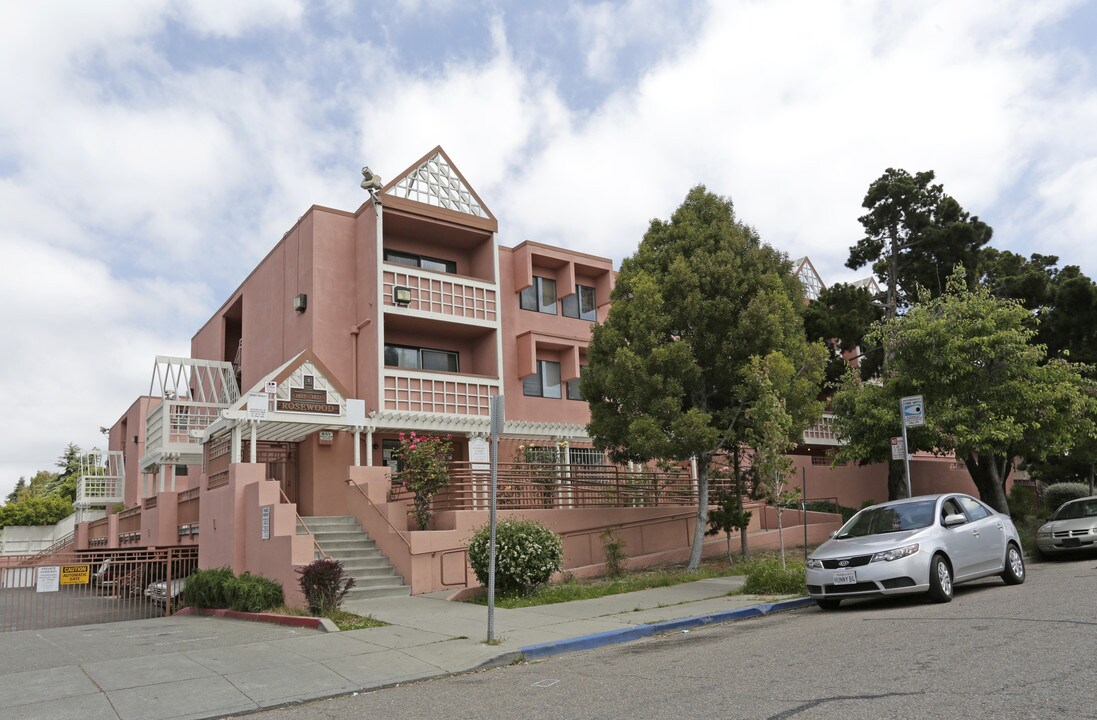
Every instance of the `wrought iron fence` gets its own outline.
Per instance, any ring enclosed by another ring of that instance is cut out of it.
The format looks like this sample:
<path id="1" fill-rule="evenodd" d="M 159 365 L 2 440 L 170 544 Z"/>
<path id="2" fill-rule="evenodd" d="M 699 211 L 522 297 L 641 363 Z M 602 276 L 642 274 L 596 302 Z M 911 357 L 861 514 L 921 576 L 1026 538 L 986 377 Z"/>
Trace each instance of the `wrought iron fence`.
<path id="1" fill-rule="evenodd" d="M 8 557 L 0 565 L 0 632 L 7 632 L 148 618 L 170 614 L 178 608 L 186 578 L 197 568 L 198 547 L 192 546 L 151 550 L 63 552 L 47 556 Z"/>

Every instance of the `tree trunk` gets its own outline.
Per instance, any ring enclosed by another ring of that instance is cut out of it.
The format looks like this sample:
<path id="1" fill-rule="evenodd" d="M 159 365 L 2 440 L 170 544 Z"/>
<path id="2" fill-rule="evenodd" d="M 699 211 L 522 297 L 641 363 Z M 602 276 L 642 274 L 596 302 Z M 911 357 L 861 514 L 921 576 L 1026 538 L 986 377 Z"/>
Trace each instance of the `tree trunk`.
<path id="1" fill-rule="evenodd" d="M 892 460 L 888 462 L 888 478 L 887 482 L 888 500 L 891 501 L 906 498 L 907 494 L 904 465 L 903 460 Z"/>
<path id="2" fill-rule="evenodd" d="M 787 569 L 785 554 L 785 547 L 783 537 L 783 523 L 782 519 L 783 511 L 782 507 L 778 506 L 776 510 L 777 514 L 777 520 L 779 536 L 780 552 L 782 567 L 782 569 Z"/>
<path id="3" fill-rule="evenodd" d="M 735 482 L 735 488 L 737 503 L 737 508 L 741 517 L 743 516 L 744 508 L 742 499 L 743 495 L 743 490 L 740 449 L 737 445 L 732 453 L 733 465 L 733 475 Z M 745 559 L 749 558 L 748 535 L 748 527 L 744 526 L 740 528 L 740 548 L 742 557 Z"/>
<path id="4" fill-rule="evenodd" d="M 964 460 L 965 464 L 979 493 L 981 500 L 1000 512 L 1008 514 L 1009 510 L 1004 487 L 1012 467 L 1012 462 L 1004 457 L 986 453 L 979 455 L 971 453 Z"/>
<path id="5" fill-rule="evenodd" d="M 708 525 L 709 500 L 708 475 L 708 455 L 698 458 L 697 466 L 698 500 L 698 506 L 693 543 L 687 569 L 696 570 L 699 566 L 702 556 L 705 535 Z"/>

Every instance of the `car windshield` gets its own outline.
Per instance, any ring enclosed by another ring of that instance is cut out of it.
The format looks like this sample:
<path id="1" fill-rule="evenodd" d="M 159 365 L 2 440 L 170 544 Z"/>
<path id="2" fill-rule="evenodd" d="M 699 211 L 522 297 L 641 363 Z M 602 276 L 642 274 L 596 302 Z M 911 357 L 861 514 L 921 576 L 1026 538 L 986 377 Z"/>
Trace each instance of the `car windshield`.
<path id="1" fill-rule="evenodd" d="M 1088 500 L 1072 502 L 1062 505 L 1056 512 L 1052 518 L 1054 520 L 1064 520 L 1079 519 L 1087 517 L 1097 517 L 1097 499 Z"/>
<path id="2" fill-rule="evenodd" d="M 935 499 L 921 501 L 909 502 L 870 508 L 861 511 L 842 527 L 836 536 L 838 538 L 856 537 L 912 530 L 928 527 L 934 522 Z"/>

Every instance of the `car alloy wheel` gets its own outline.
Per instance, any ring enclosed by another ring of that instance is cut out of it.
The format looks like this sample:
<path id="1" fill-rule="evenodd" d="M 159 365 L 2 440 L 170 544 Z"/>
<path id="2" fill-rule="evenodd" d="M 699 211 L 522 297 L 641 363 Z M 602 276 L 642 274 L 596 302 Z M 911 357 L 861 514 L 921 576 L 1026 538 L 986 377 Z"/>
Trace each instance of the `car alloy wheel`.
<path id="1" fill-rule="evenodd" d="M 930 584 L 929 595 L 934 602 L 945 603 L 951 601 L 953 594 L 953 585 L 950 566 L 944 556 L 940 554 L 935 554 L 931 562 L 929 584 Z"/>
<path id="2" fill-rule="evenodd" d="M 1007 584 L 1016 585 L 1023 583 L 1025 578 L 1025 570 L 1023 557 L 1019 549 L 1013 542 L 1008 544 L 1006 559 L 1006 566 L 1002 574 L 1002 578 Z"/>

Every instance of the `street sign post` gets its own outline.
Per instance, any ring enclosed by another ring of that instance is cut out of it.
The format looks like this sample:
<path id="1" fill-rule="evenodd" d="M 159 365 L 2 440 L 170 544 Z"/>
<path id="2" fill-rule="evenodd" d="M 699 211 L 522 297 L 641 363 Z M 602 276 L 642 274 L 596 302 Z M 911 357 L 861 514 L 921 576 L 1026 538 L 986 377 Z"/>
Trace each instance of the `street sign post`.
<path id="1" fill-rule="evenodd" d="M 894 460 L 900 460 L 905 458 L 905 444 L 902 437 L 893 437 L 891 440 L 891 458 Z"/>
<path id="2" fill-rule="evenodd" d="M 908 497 L 912 496 L 909 457 L 907 434 L 907 427 L 923 426 L 925 422 L 925 403 L 922 395 L 902 397 L 900 403 L 902 434 L 902 456 L 904 463 L 904 472 Z M 893 458 L 895 453 L 894 438 L 893 440 Z"/>
<path id="3" fill-rule="evenodd" d="M 489 538 L 488 595 L 487 643 L 494 643 L 495 572 L 496 552 L 498 457 L 499 438 L 504 428 L 504 396 L 500 394 L 491 397 L 489 409 L 490 415 L 490 489 Z"/>

